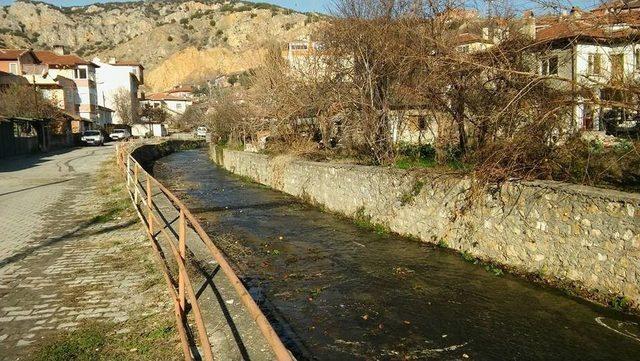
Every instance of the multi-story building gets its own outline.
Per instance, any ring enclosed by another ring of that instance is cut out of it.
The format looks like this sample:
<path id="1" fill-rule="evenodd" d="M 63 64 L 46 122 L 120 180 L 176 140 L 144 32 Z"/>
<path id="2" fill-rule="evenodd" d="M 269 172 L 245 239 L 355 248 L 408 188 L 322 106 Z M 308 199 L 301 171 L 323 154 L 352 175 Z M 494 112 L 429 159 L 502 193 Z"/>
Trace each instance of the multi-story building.
<path id="1" fill-rule="evenodd" d="M 575 11 L 573 15 L 542 27 L 536 26 L 535 39 L 538 51 L 536 55 L 539 75 L 548 77 L 551 85 L 566 89 L 571 89 L 574 94 L 574 105 L 572 111 L 571 126 L 576 130 L 616 132 L 608 126 L 614 124 L 629 123 L 627 111 L 619 105 L 626 102 L 625 85 L 640 81 L 640 31 L 636 30 L 639 21 L 633 14 L 625 13 L 612 17 L 598 13 L 584 13 Z"/>
<path id="2" fill-rule="evenodd" d="M 77 114 L 85 121 L 90 122 L 102 126 L 106 120 L 99 116 L 96 80 L 96 70 L 98 66 L 75 55 L 67 54 L 62 47 L 54 47 L 54 51 L 34 51 L 37 60 L 43 68 L 41 75 L 44 79 L 49 79 L 54 80 L 60 77 L 71 80 L 75 85 L 75 99 Z"/>
<path id="3" fill-rule="evenodd" d="M 96 76 L 96 81 L 99 106 L 117 110 L 116 101 L 118 97 L 129 96 L 131 105 L 130 113 L 126 116 L 117 112 L 113 113 L 113 124 L 124 124 L 128 119 L 131 123 L 138 121 L 139 115 L 139 104 L 138 100 L 140 96 L 139 86 L 144 84 L 144 68 L 141 64 L 134 62 L 130 62 L 118 61 L 114 58 L 110 58 L 107 62 L 103 62 L 98 58 L 94 58 L 92 63 L 97 65 Z"/>

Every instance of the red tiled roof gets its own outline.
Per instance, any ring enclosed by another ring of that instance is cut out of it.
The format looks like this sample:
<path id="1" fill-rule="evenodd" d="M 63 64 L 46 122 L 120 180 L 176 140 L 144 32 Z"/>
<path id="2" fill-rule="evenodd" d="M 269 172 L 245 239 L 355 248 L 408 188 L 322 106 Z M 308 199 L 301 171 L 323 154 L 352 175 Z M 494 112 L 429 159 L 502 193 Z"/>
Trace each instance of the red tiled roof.
<path id="1" fill-rule="evenodd" d="M 486 39 L 485 39 L 478 35 L 470 33 L 463 33 L 457 35 L 456 42 L 457 45 L 464 45 L 474 43 L 486 43 L 491 44 L 492 42 Z"/>
<path id="2" fill-rule="evenodd" d="M 28 50 L 20 49 L 0 49 L 0 60 L 15 60 L 25 53 L 29 51 Z"/>
<path id="3" fill-rule="evenodd" d="M 597 10 L 616 9 L 634 9 L 640 7 L 640 0 L 615 0 L 613 1 L 606 2 L 593 10 L 599 11 Z"/>
<path id="4" fill-rule="evenodd" d="M 168 91 L 167 93 L 188 92 L 191 93 L 193 92 L 193 88 L 190 86 L 176 86 L 176 87 Z"/>
<path id="5" fill-rule="evenodd" d="M 556 40 L 578 38 L 589 38 L 601 40 L 609 40 L 622 39 L 640 35 L 636 30 L 630 28 L 622 29 L 611 29 L 608 24 L 604 22 L 604 19 L 599 19 L 599 22 L 585 21 L 578 20 L 570 21 L 562 21 L 548 27 L 538 30 L 536 34 L 536 41 L 545 42 Z"/>
<path id="6" fill-rule="evenodd" d="M 45 64 L 57 66 L 64 66 L 87 65 L 96 65 L 79 57 L 75 55 L 59 55 L 51 51 L 33 51 L 39 61 Z"/>

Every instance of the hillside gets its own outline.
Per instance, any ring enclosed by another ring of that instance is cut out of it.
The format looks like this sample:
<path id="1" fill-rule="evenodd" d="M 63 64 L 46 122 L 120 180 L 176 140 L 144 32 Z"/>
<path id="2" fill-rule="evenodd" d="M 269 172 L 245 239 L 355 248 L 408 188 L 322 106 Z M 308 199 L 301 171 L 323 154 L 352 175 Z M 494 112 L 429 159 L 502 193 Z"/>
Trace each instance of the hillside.
<path id="1" fill-rule="evenodd" d="M 22 1 L 0 8 L 0 47 L 35 48 L 49 48 L 54 45 L 64 45 L 73 52 L 86 58 L 97 56 L 103 59 L 113 56 L 124 60 L 141 62 L 146 68 L 146 86 L 153 91 L 162 90 L 181 83 L 202 81 L 217 75 L 247 70 L 260 64 L 263 51 L 270 42 L 285 42 L 307 37 L 322 20 L 318 14 L 304 14 L 272 5 L 235 1 L 203 0 L 191 1 L 175 0 L 97 4 L 80 7 L 61 8 L 40 2 Z"/>

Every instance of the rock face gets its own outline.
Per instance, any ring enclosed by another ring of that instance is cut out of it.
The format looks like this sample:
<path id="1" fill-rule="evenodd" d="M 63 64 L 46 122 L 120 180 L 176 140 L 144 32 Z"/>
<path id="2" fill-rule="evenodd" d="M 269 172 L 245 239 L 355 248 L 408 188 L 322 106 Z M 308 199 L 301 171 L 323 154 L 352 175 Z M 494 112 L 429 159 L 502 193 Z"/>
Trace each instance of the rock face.
<path id="1" fill-rule="evenodd" d="M 471 256 L 523 272 L 537 274 L 543 279 L 580 289 L 585 296 L 605 301 L 623 296 L 636 311 L 640 310 L 640 195 L 636 194 L 547 181 L 525 182 L 509 182 L 490 190 L 473 190 L 470 180 L 436 174 L 419 176 L 390 168 L 286 160 L 282 157 L 272 159 L 265 155 L 220 149 L 211 146 L 211 158 L 228 170 L 347 216 L 365 217 L 370 222 L 386 226 L 392 231 L 451 248 Z"/>
<path id="2" fill-rule="evenodd" d="M 63 45 L 84 58 L 100 57 L 104 59 L 113 56 L 122 59 L 141 62 L 146 68 L 146 84 L 149 90 L 162 90 L 184 82 L 198 82 L 216 75 L 247 70 L 258 65 L 267 45 L 273 43 L 282 43 L 307 37 L 321 24 L 322 18 L 315 14 L 303 14 L 275 6 L 240 2 L 202 0 L 196 1 L 156 1 L 98 4 L 81 7 L 61 8 L 46 4 L 21 0 L 0 9 L 0 48 L 50 48 L 54 45 Z"/>

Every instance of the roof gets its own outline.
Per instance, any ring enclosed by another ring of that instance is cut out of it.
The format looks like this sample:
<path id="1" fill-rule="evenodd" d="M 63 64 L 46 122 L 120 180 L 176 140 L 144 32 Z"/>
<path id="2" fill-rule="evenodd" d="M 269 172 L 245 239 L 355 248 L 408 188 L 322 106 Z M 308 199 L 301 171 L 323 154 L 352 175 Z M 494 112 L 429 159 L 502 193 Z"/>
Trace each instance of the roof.
<path id="1" fill-rule="evenodd" d="M 171 100 L 176 101 L 190 101 L 192 100 L 184 97 L 181 97 L 177 96 L 167 93 L 162 92 L 164 93 L 160 93 L 148 94 L 144 100 L 161 101 Z"/>
<path id="2" fill-rule="evenodd" d="M 609 1 L 602 4 L 594 10 L 619 9 L 634 9 L 640 7 L 640 0 L 612 0 L 614 1 Z"/>
<path id="3" fill-rule="evenodd" d="M 97 105 L 97 107 L 98 109 L 110 112 L 115 112 L 115 111 L 107 107 L 101 105 Z"/>
<path id="4" fill-rule="evenodd" d="M 193 90 L 192 86 L 186 85 L 185 86 L 181 85 L 180 86 L 176 86 L 176 87 L 168 91 L 167 93 L 188 92 L 192 94 Z"/>
<path id="5" fill-rule="evenodd" d="M 491 44 L 493 43 L 489 40 L 484 38 L 478 35 L 470 33 L 461 33 L 463 34 L 458 34 L 455 40 L 457 46 L 458 45 L 464 45 L 474 43 L 484 43 Z"/>
<path id="6" fill-rule="evenodd" d="M 562 21 L 545 28 L 539 29 L 536 34 L 536 40 L 540 42 L 546 42 L 565 39 L 570 39 L 585 38 L 601 40 L 609 40 L 626 39 L 639 36 L 640 34 L 637 30 L 629 27 L 611 27 L 616 24 L 601 18 L 596 21 L 575 20 L 569 21 Z"/>
<path id="7" fill-rule="evenodd" d="M 20 49 L 0 49 L 0 60 L 15 60 L 25 53 L 29 51 L 28 50 Z"/>
<path id="8" fill-rule="evenodd" d="M 58 66 L 65 66 L 88 65 L 92 65 L 98 67 L 97 65 L 83 59 L 75 55 L 59 55 L 54 52 L 50 51 L 34 51 L 36 58 L 41 62 L 49 65 Z"/>
<path id="9" fill-rule="evenodd" d="M 144 66 L 141 64 L 137 62 L 131 61 L 118 61 L 114 63 L 109 64 L 115 66 L 135 66 L 144 69 Z"/>

